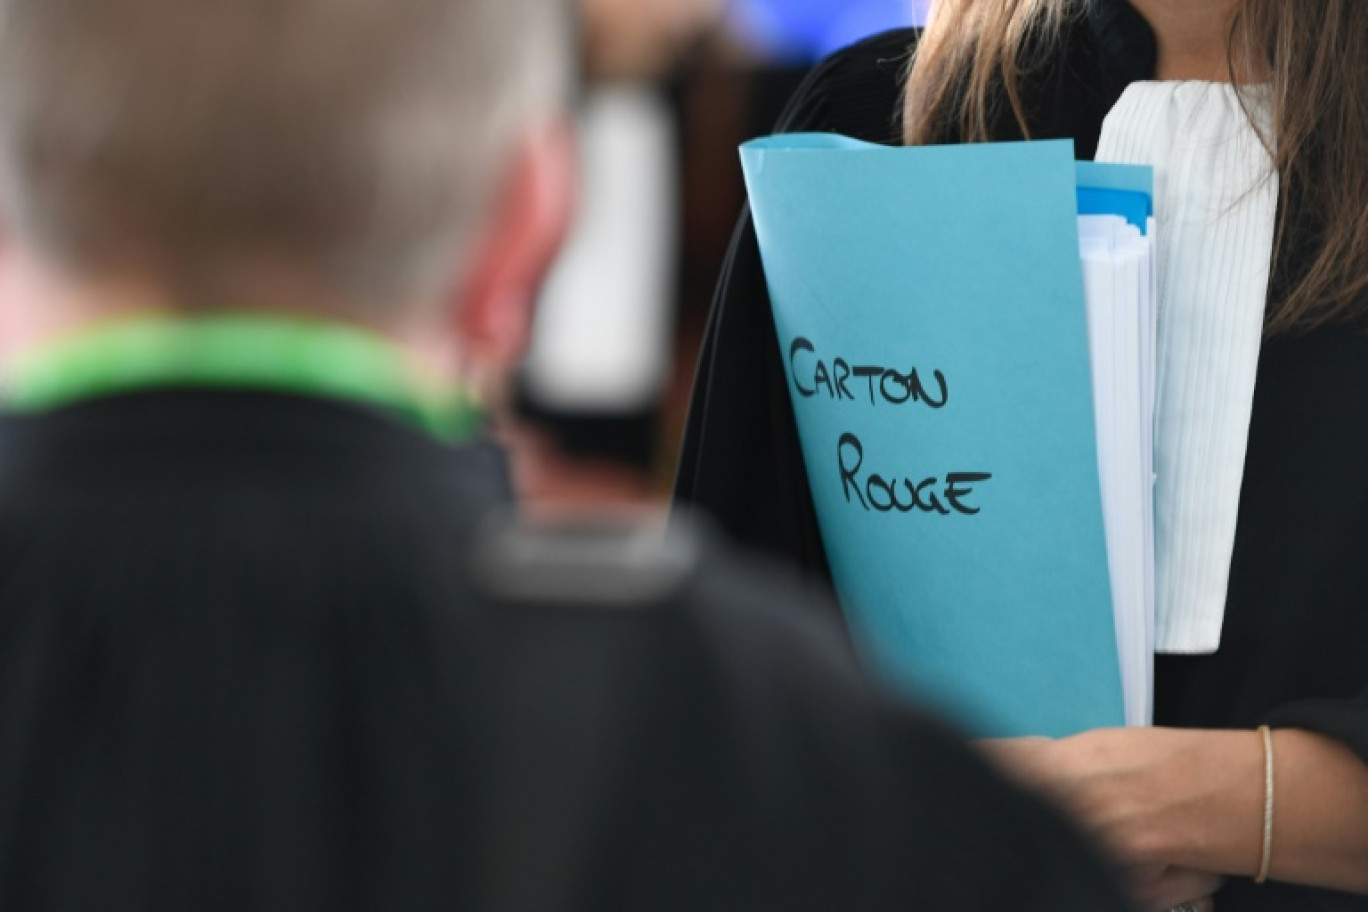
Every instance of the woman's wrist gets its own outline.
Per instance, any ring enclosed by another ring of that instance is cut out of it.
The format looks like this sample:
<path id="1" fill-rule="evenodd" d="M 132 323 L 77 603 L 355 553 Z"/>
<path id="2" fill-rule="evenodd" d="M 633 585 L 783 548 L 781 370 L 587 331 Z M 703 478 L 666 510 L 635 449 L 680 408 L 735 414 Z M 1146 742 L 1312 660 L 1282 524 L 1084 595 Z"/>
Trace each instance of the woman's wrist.
<path id="1" fill-rule="evenodd" d="M 1155 798 L 1156 813 L 1149 822 L 1153 829 L 1149 836 L 1155 856 L 1171 864 L 1237 876 L 1253 876 L 1260 863 L 1263 842 L 1265 783 L 1263 741 L 1257 731 L 1174 731 L 1171 748 L 1152 773 L 1149 787 Z"/>

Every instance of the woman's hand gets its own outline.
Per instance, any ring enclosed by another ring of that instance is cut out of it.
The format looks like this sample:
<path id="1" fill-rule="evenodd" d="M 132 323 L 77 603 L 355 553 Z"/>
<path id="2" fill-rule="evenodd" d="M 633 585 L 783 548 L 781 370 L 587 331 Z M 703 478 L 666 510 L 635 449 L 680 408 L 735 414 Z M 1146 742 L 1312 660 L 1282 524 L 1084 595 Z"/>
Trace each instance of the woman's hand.
<path id="1" fill-rule="evenodd" d="M 1144 868 L 1130 871 L 1131 896 L 1140 912 L 1168 912 L 1174 908 L 1186 906 L 1205 912 L 1211 912 L 1215 904 L 1214 897 L 1224 882 L 1223 878 L 1212 874 L 1176 868 Z"/>
<path id="2" fill-rule="evenodd" d="M 1263 788 L 1262 743 L 1254 732 L 1204 732 L 1170 729 L 1108 729 L 1057 741 L 1035 738 L 988 742 L 989 751 L 1015 776 L 1055 799 L 1127 867 L 1139 869 L 1191 868 L 1221 870 L 1196 863 L 1204 859 L 1192 847 L 1235 841 L 1252 864 L 1257 862 L 1261 848 Z"/>
<path id="3" fill-rule="evenodd" d="M 1010 774 L 1056 800 L 1131 872 L 1196 871 L 1251 878 L 1259 868 L 1263 846 L 1265 780 L 1262 740 L 1256 732 L 1206 731 L 1166 729 L 1106 729 L 1056 741 L 1034 738 L 985 742 L 985 747 Z M 1277 880 L 1368 894 L 1368 766 L 1342 744 L 1306 731 L 1280 730 L 1274 733 L 1275 789 L 1271 877 Z"/>

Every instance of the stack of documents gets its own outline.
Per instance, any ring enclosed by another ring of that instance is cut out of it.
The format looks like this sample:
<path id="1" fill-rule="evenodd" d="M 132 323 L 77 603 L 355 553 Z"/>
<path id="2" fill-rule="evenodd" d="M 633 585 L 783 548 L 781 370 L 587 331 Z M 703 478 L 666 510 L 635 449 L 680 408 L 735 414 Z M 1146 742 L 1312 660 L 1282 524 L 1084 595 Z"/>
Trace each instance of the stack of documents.
<path id="1" fill-rule="evenodd" d="M 1127 724 L 1149 725 L 1153 714 L 1152 674 L 1155 638 L 1154 492 L 1153 429 L 1157 324 L 1156 262 L 1153 242 L 1154 220 L 1150 217 L 1144 230 L 1115 215 L 1081 215 L 1079 227 L 1092 368 L 1099 469 L 1110 574 Z"/>
<path id="2" fill-rule="evenodd" d="M 1153 603 L 1153 444 L 1155 301 L 1151 173 L 1144 168 L 1074 162 L 1070 142 L 911 148 L 873 146 L 829 135 L 788 135 L 748 143 L 742 157 L 809 480 L 835 584 L 863 651 L 894 685 L 942 706 L 978 735 L 1066 735 L 1098 727 L 1149 722 L 1152 707 Z"/>

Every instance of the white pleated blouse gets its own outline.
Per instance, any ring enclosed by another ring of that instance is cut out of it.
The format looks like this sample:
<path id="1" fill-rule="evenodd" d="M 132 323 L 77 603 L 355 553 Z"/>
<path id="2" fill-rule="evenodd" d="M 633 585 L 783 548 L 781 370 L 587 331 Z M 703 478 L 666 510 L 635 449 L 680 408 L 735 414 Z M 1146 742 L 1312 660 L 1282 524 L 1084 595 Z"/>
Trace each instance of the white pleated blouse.
<path id="1" fill-rule="evenodd" d="M 1157 648 L 1170 655 L 1215 653 L 1220 644 L 1270 273 L 1279 185 L 1268 154 L 1233 86 L 1202 82 L 1146 82 L 1130 85 L 1104 123 L 1097 160 L 1153 165 L 1156 178 L 1159 325 L 1156 414 L 1156 552 Z M 1255 116 L 1263 116 L 1262 96 L 1254 89 Z"/>

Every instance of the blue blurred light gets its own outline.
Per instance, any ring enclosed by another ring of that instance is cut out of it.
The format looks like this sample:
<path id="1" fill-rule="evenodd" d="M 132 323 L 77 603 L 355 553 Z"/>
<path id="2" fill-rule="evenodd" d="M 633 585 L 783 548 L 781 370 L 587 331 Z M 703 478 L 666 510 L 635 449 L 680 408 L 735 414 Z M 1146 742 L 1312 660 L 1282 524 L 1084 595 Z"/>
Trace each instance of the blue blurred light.
<path id="1" fill-rule="evenodd" d="M 811 62 L 857 40 L 887 29 L 922 24 L 928 2 L 924 0 L 728 0 L 735 29 L 742 38 L 763 54 L 776 59 L 795 62 Z"/>

